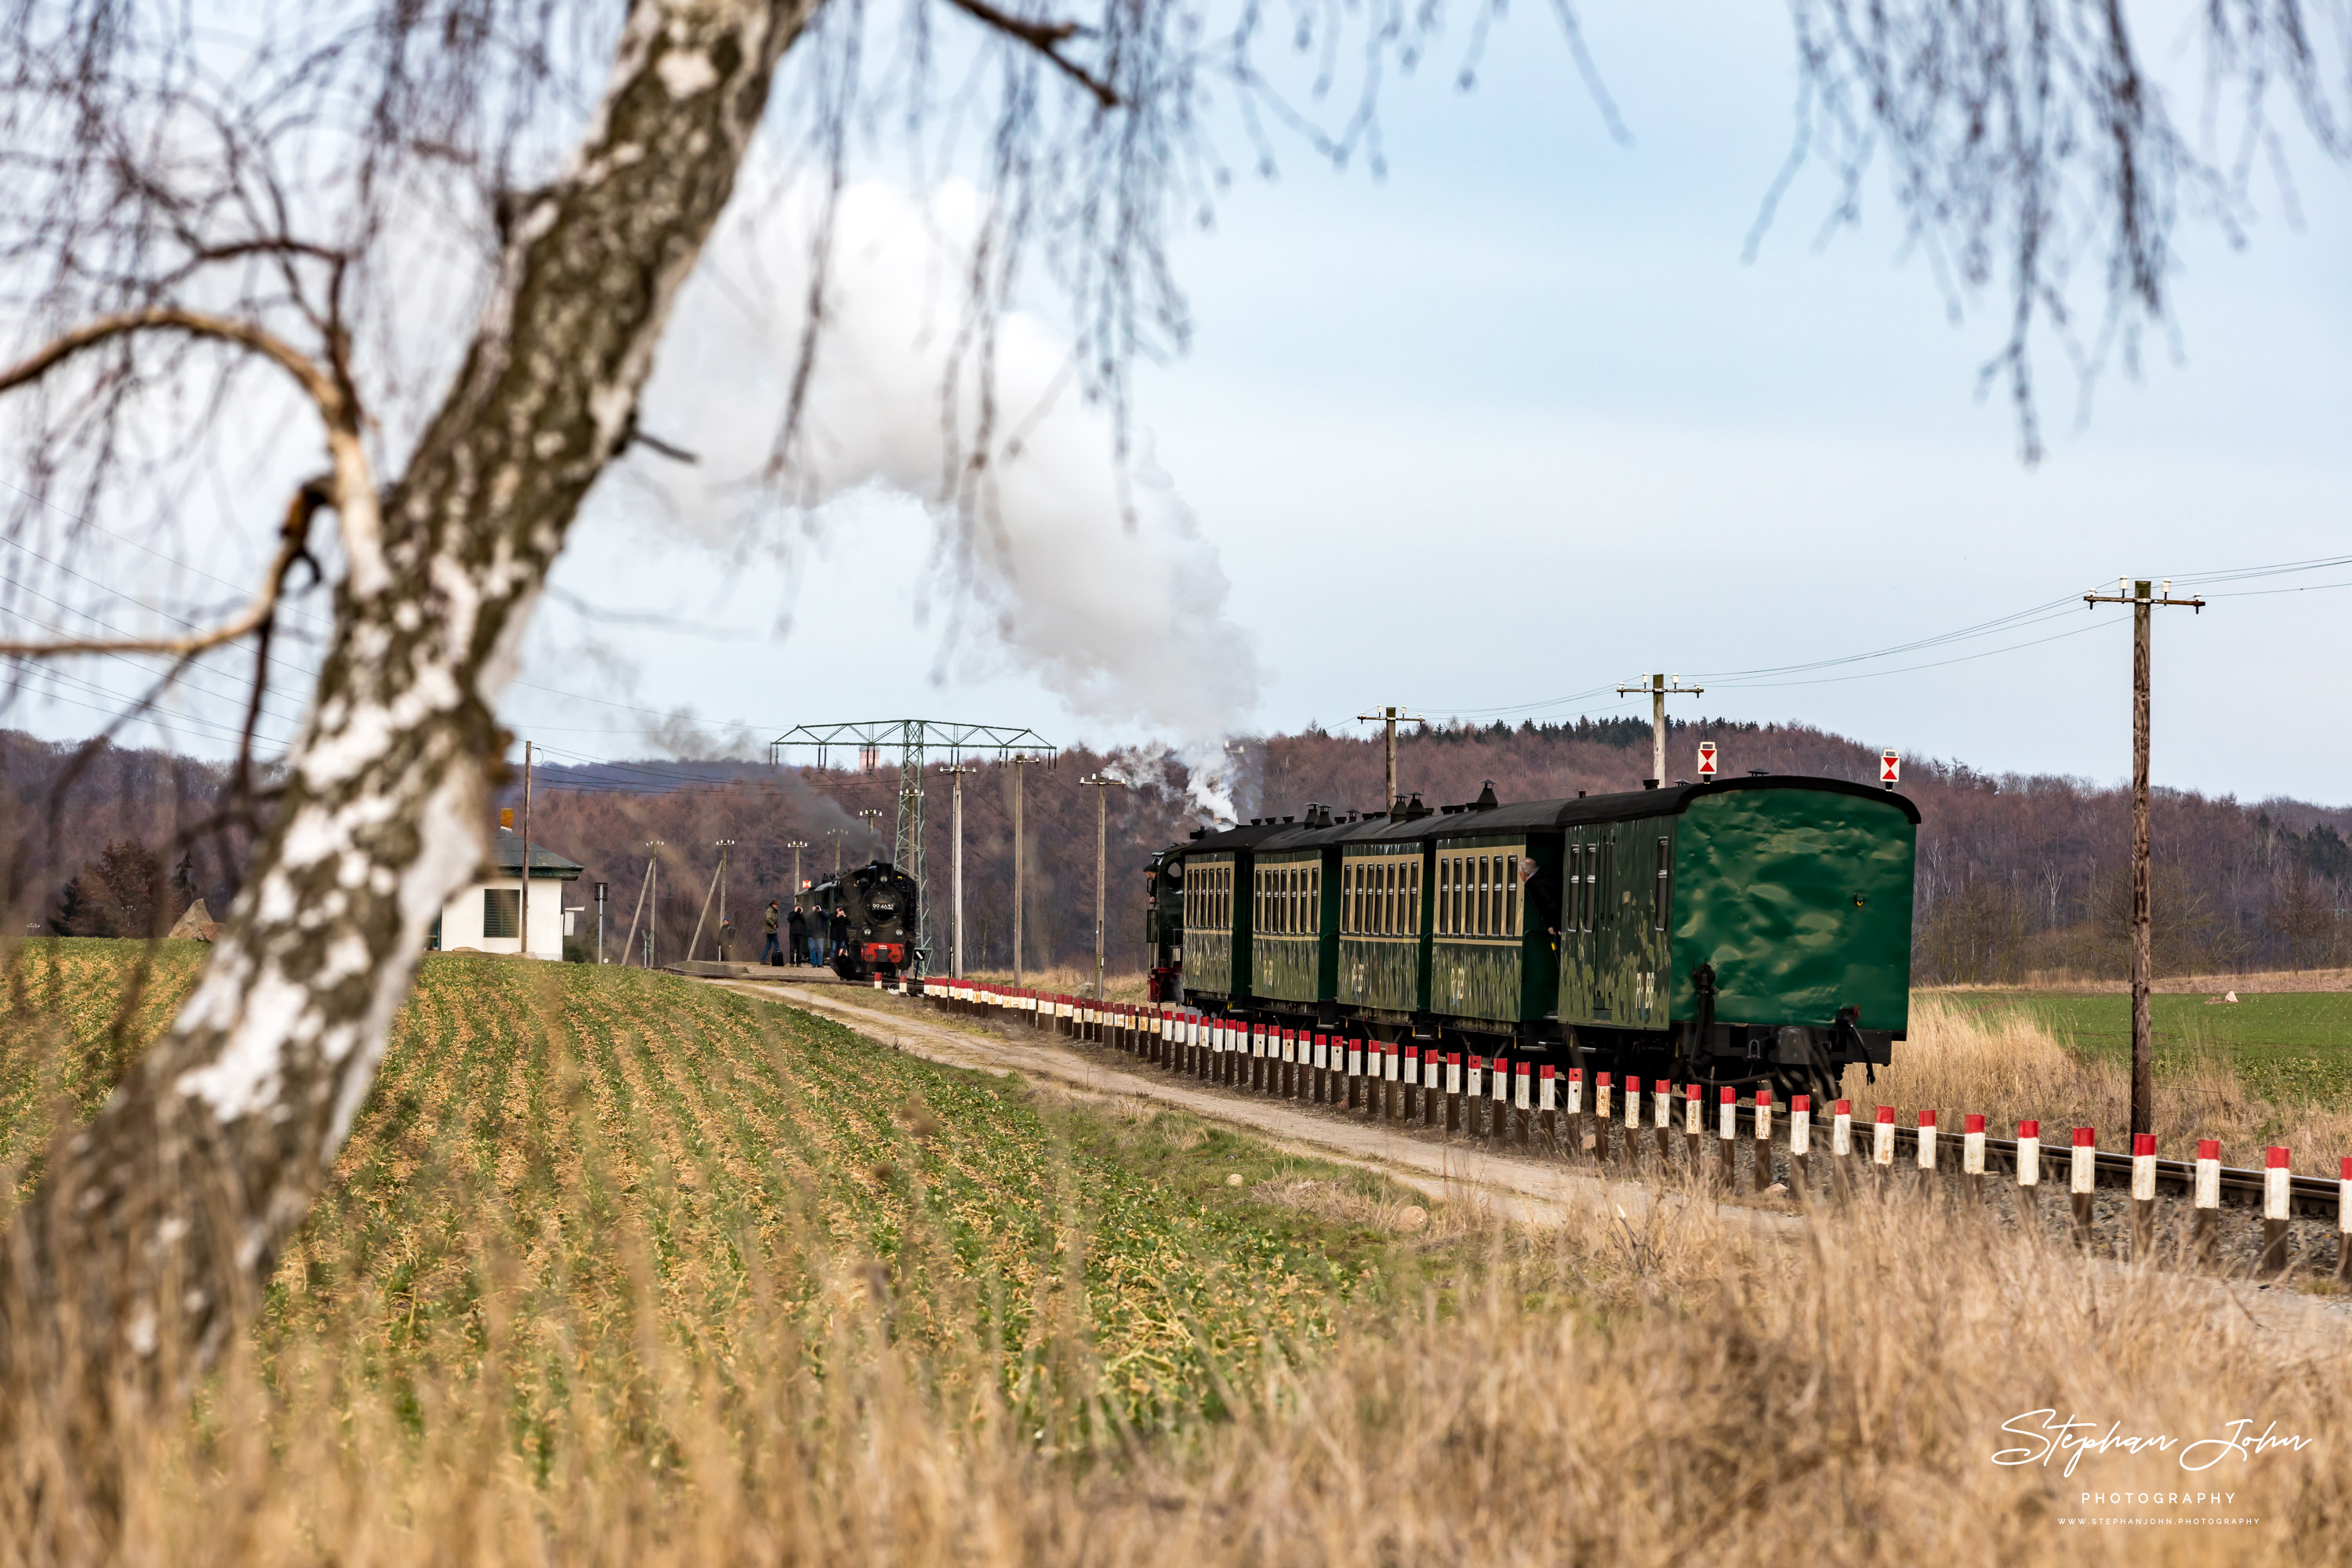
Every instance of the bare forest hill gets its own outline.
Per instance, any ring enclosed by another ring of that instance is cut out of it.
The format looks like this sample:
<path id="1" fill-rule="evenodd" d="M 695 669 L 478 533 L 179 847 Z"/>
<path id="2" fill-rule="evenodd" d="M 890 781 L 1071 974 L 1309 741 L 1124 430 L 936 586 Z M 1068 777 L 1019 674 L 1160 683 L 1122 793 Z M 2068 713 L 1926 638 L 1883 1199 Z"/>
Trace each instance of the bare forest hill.
<path id="1" fill-rule="evenodd" d="M 532 837 L 588 868 L 569 902 L 586 906 L 595 880 L 610 884 L 606 954 L 615 958 L 655 855 L 663 866 L 655 900 L 662 962 L 680 957 L 709 890 L 719 839 L 735 839 L 728 892 L 740 945 L 757 945 L 761 909 L 790 890 L 793 839 L 805 840 L 804 878 L 866 858 L 866 808 L 883 812 L 877 844 L 888 854 L 898 770 L 772 770 L 757 763 L 635 762 L 535 773 Z M 1916 961 L 1921 981 L 1995 982 L 2055 970 L 2099 977 L 2123 972 L 2129 802 L 2123 791 L 2053 776 L 1984 775 L 1961 764 L 1906 758 L 1903 790 L 1921 806 Z M 2352 810 L 2278 799 L 2254 804 L 2160 790 L 2154 805 L 2158 973 L 2326 966 L 2352 962 Z M 68 779 L 69 749 L 0 731 L 0 806 L 12 831 L 18 926 L 54 919 L 62 889 L 121 838 L 144 841 L 218 912 L 236 888 L 245 839 L 235 831 L 194 835 L 184 849 L 166 843 L 205 817 L 225 780 L 219 770 L 156 753 L 104 748 Z M 1078 781 L 1102 768 L 1136 781 L 1109 799 L 1110 959 L 1129 969 L 1142 958 L 1141 873 L 1150 855 L 1201 822 L 1176 763 L 1075 748 L 1054 767 L 1026 769 L 1024 816 L 1029 869 L 1025 957 L 1034 967 L 1091 959 L 1096 795 Z M 1471 800 L 1488 779 L 1506 801 L 1637 788 L 1650 769 L 1649 727 L 1637 720 L 1417 729 L 1400 737 L 1400 786 L 1436 804 Z M 1235 742 L 1230 748 L 1234 805 L 1241 816 L 1301 815 L 1311 801 L 1344 809 L 1379 809 L 1382 763 L 1377 740 L 1308 731 Z M 1013 770 L 986 766 L 965 781 L 967 965 L 1008 966 Z M 1702 738 L 1717 742 L 1727 773 L 1751 769 L 1874 780 L 1877 751 L 1808 726 L 1696 721 L 1671 726 L 1668 766 L 1687 768 Z M 935 773 L 926 782 L 933 942 L 946 961 L 950 780 Z M 499 802 L 520 806 L 519 781 Z"/>

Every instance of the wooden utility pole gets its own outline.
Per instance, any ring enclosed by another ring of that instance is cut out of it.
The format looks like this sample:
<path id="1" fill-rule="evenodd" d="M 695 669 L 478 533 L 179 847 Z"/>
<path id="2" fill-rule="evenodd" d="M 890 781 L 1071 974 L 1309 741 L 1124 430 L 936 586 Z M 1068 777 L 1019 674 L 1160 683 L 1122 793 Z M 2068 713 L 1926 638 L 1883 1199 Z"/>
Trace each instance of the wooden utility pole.
<path id="1" fill-rule="evenodd" d="M 951 805 L 951 973 L 954 978 L 961 979 L 964 973 L 963 910 L 963 839 L 961 821 L 962 778 L 979 770 L 958 763 L 940 770 L 952 780 Z"/>
<path id="2" fill-rule="evenodd" d="M 529 887 L 530 862 L 532 742 L 526 741 L 525 762 L 523 773 L 523 837 L 520 871 L 521 893 L 520 901 L 519 950 L 521 956 L 528 958 L 530 952 L 529 941 L 530 931 Z"/>
<path id="3" fill-rule="evenodd" d="M 2131 1132 L 2136 1135 L 2154 1132 L 2151 994 L 2150 763 L 2151 610 L 2157 606 L 2189 607 L 2201 613 L 2202 598 L 2172 599 L 2168 578 L 2152 593 L 2151 581 L 2121 579 L 2116 595 L 2084 595 L 2085 604 L 2130 604 L 2134 612 L 2133 706 L 2132 985 L 2131 1033 L 2132 1044 Z"/>
<path id="4" fill-rule="evenodd" d="M 1025 865 L 1023 809 L 1024 796 L 1024 769 L 1036 759 L 1026 753 L 1015 752 L 1007 760 L 1013 771 L 1013 793 L 1012 815 L 1013 845 L 1013 984 L 1017 991 L 1024 980 L 1024 899 Z"/>
<path id="5" fill-rule="evenodd" d="M 1124 787 L 1126 781 L 1098 773 L 1080 780 L 1082 786 L 1095 787 L 1097 792 L 1097 847 L 1096 874 L 1095 942 L 1095 978 L 1094 997 L 1098 1004 L 1104 1000 L 1107 847 L 1107 808 L 1108 788 L 1115 786 Z"/>
<path id="6" fill-rule="evenodd" d="M 1423 722 L 1422 716 L 1406 714 L 1398 707 L 1389 706 L 1373 712 L 1357 715 L 1359 722 L 1382 722 L 1385 729 L 1385 793 L 1382 808 L 1384 812 L 1391 810 L 1399 797 L 1396 742 L 1396 728 L 1399 721 Z"/>
<path id="7" fill-rule="evenodd" d="M 869 863 L 875 859 L 875 838 L 878 819 L 884 814 L 877 808 L 868 808 L 860 811 L 856 815 L 866 820 L 868 832 L 867 847 Z"/>
<path id="8" fill-rule="evenodd" d="M 1703 687 L 1680 687 L 1678 675 L 1658 673 L 1645 676 L 1639 684 L 1619 686 L 1616 690 L 1620 696 L 1644 693 L 1651 695 L 1653 709 L 1654 752 L 1653 780 L 1659 788 L 1665 785 L 1665 699 L 1671 695 L 1697 695 L 1703 692 Z"/>

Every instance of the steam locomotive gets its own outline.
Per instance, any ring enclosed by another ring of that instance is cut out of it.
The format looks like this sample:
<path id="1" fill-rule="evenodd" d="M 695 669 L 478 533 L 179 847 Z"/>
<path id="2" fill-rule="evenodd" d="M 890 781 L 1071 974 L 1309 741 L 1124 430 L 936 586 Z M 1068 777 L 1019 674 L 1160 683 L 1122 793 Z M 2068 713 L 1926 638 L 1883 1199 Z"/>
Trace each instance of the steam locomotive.
<path id="1" fill-rule="evenodd" d="M 847 934 L 828 959 L 835 973 L 850 982 L 864 982 L 878 974 L 887 982 L 915 968 L 919 955 L 915 944 L 919 927 L 918 883 L 889 862 L 877 860 L 821 882 L 801 895 L 798 902 L 812 922 L 812 930 L 828 932 L 835 910 L 845 911 Z"/>
<path id="2" fill-rule="evenodd" d="M 1917 807 L 1895 793 L 1823 777 L 1752 775 L 1627 793 L 1504 805 L 1489 784 L 1475 801 L 1433 810 L 1413 795 L 1383 812 L 1340 815 L 1311 804 L 1302 820 L 1267 818 L 1194 835 L 1152 858 L 1147 922 L 1156 995 L 1255 1022 L 1357 1032 L 1649 1077 L 1829 1095 L 1847 1064 L 1885 1065 L 1906 1033 Z"/>

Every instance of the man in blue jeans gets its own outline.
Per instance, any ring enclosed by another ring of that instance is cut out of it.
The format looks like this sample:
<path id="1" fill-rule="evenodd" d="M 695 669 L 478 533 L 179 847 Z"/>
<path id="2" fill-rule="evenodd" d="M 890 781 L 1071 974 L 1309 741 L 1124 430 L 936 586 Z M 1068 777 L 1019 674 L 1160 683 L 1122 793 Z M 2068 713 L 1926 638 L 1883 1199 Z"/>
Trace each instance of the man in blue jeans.
<path id="1" fill-rule="evenodd" d="M 765 911 L 763 921 L 765 942 L 761 963 L 772 965 L 776 961 L 779 950 L 780 904 L 778 900 L 772 900 Z"/>

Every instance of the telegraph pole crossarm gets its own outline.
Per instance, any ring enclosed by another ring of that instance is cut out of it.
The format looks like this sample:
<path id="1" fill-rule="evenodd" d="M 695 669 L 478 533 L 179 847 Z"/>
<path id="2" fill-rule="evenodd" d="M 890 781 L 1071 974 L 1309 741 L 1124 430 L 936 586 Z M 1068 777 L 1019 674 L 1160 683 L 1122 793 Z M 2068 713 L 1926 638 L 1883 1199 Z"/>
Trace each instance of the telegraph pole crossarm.
<path id="1" fill-rule="evenodd" d="M 1619 696 L 1643 694 L 1651 695 L 1653 707 L 1654 752 L 1653 782 L 1660 788 L 1665 784 L 1665 699 L 1672 695 L 1699 695 L 1705 688 L 1681 686 L 1678 675 L 1657 673 L 1645 676 L 1640 683 L 1616 687 Z"/>
<path id="2" fill-rule="evenodd" d="M 2132 988 L 2132 1072 L 2131 1130 L 2135 1135 L 2154 1131 L 2151 986 L 2152 982 L 2150 787 L 2151 611 L 2156 607 L 2189 607 L 2201 614 L 2202 597 L 2172 598 L 2170 579 L 2156 582 L 2122 578 L 2116 595 L 2085 593 L 2085 605 L 2128 604 L 2134 610 L 2133 710 Z"/>
<path id="3" fill-rule="evenodd" d="M 1358 714 L 1358 722 L 1379 722 L 1384 724 L 1384 782 L 1385 793 L 1381 808 L 1384 813 L 1393 811 L 1399 799 L 1396 743 L 1396 728 L 1399 722 L 1427 722 L 1423 716 L 1405 713 L 1402 709 L 1395 706 L 1386 706 L 1373 712 Z"/>

